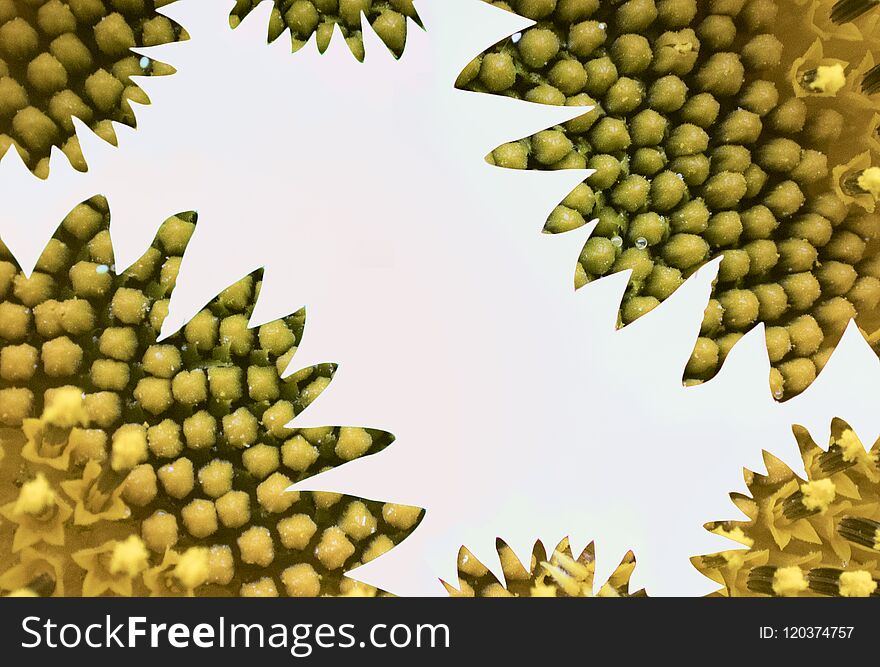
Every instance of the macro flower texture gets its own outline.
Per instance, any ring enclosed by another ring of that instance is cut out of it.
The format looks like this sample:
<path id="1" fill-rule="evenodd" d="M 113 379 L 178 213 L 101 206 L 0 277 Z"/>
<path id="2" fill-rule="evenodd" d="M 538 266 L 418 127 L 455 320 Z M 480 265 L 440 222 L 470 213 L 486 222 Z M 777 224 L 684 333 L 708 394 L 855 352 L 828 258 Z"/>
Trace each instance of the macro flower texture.
<path id="1" fill-rule="evenodd" d="M 457 415 L 518 413 L 477 403 L 482 391 L 473 368 L 499 369 L 489 361 L 418 348 L 406 329 L 396 340 L 402 357 L 432 359 L 413 393 L 433 382 L 446 388 L 443 405 L 420 405 L 407 422 L 390 408 L 405 399 L 403 361 L 369 360 L 375 317 L 353 286 L 355 279 L 386 287 L 399 312 L 407 308 L 405 289 L 372 277 L 395 264 L 429 293 L 448 282 L 433 266 L 394 254 L 403 239 L 417 245 L 410 223 L 423 217 L 426 198 L 388 189 L 409 208 L 377 242 L 341 226 L 336 238 L 321 206 L 307 210 L 318 230 L 287 238 L 303 244 L 290 268 L 247 266 L 267 237 L 290 222 L 268 212 L 310 205 L 286 196 L 283 173 L 257 187 L 244 170 L 230 169 L 221 182 L 184 146 L 131 144 L 162 125 L 136 106 L 154 97 L 156 112 L 193 121 L 193 144 L 269 162 L 243 145 L 278 142 L 294 156 L 300 147 L 329 173 L 347 156 L 321 152 L 321 141 L 256 122 L 243 134 L 173 104 L 189 60 L 178 71 L 152 55 L 199 48 L 199 28 L 156 11 L 176 3 L 142 0 L 0 0 L 0 148 L 33 173 L 34 229 L 13 232 L 0 253 L 0 593 L 19 595 L 379 595 L 382 588 L 345 577 L 347 571 L 418 543 L 420 521 L 440 534 L 479 503 L 462 497 L 445 515 L 424 513 L 417 475 L 393 488 L 367 477 L 359 494 L 289 489 L 318 474 L 373 461 L 421 435 L 437 450 L 455 438 L 474 441 L 466 482 L 477 487 L 483 470 L 505 463 L 476 450 L 482 439 L 562 442 L 582 413 L 576 397 L 552 398 L 534 387 L 574 385 L 560 361 L 577 347 L 582 315 L 558 315 L 513 263 L 466 252 L 455 274 L 536 296 L 534 323 L 517 312 L 477 312 L 451 299 L 417 312 L 455 348 L 463 319 L 500 337 L 514 331 L 534 347 L 548 329 L 558 335 L 555 363 L 534 362 L 508 383 L 530 387 L 513 405 L 562 414 L 557 425 L 538 420 L 478 426 Z M 661 305 L 712 259 L 722 260 L 683 380 L 689 387 L 712 379 L 737 341 L 759 322 L 765 325 L 772 397 L 794 398 L 815 381 L 851 318 L 874 345 L 880 289 L 875 205 L 880 193 L 875 25 L 880 16 L 871 3 L 782 0 L 514 0 L 487 3 L 535 21 L 456 70 L 458 88 L 523 129 L 517 142 L 485 118 L 468 118 L 498 171 L 553 171 L 532 185 L 510 173 L 482 186 L 493 195 L 521 186 L 522 220 L 551 212 L 543 231 L 563 235 L 524 271 L 551 270 L 579 288 L 621 271 L 631 271 L 616 324 L 626 326 Z M 748 476 L 751 497 L 734 498 L 751 523 L 718 522 L 709 531 L 749 547 L 696 558 L 693 564 L 728 595 L 872 595 L 876 589 L 877 458 L 838 423 L 829 450 L 810 449 L 806 480 L 768 458 L 768 476 Z M 251 45 L 308 65 L 345 54 L 357 67 L 383 48 L 390 72 L 424 30 L 410 0 L 237 0 L 222 17 L 232 32 L 269 37 Z M 459 575 L 442 577 L 448 594 L 591 597 L 642 596 L 629 588 L 635 556 L 612 553 L 620 566 L 598 568 L 594 547 L 566 538 L 549 554 L 529 537 L 439 556 Z M 436 159 L 370 136 L 368 123 L 350 130 L 354 150 L 388 151 L 403 163 Z M 293 276 L 310 311 L 279 318 L 265 305 Z M 449 226 L 463 236 L 521 235 L 479 208 L 486 230 Z M 319 427 L 328 401 L 359 403 L 340 417 L 362 426 Z M 345 183 L 352 201 L 388 183 L 379 171 Z M 208 234 L 240 240 L 240 257 L 212 254 Z M 345 295 L 317 286 L 331 274 L 345 271 Z M 217 192 L 253 191 L 260 204 L 231 203 Z M 172 157 L 190 180 L 177 184 L 161 176 Z M 241 74 L 231 54 L 210 83 Z M 320 251 L 336 241 L 342 270 Z M 124 171 L 105 198 L 98 195 L 114 171 Z M 434 229 L 425 244 L 457 244 Z M 464 31 L 462 50 L 487 41 Z M 459 466 L 437 461 L 440 478 Z M 363 341 L 346 349 L 340 332 Z M 499 568 L 480 562 L 495 549 Z M 250 240 L 239 233 L 243 222 L 255 228 Z M 391 95 L 379 110 L 397 112 Z M 340 352 L 341 365 L 319 362 Z M 511 463 L 510 485 L 522 481 Z M 185 11 L 209 10 L 190 0 Z M 738 461 L 732 450 L 718 464 Z"/>
<path id="2" fill-rule="evenodd" d="M 494 150 L 489 161 L 511 169 L 592 169 L 596 171 L 550 215 L 545 230 L 560 234 L 599 220 L 577 261 L 574 283 L 579 287 L 620 270 L 632 272 L 620 313 L 620 326 L 631 323 L 666 300 L 694 270 L 715 257 L 723 258 L 698 339 L 683 376 L 688 385 L 712 379 L 737 341 L 758 322 L 765 325 L 772 395 L 781 401 L 805 390 L 824 367 L 848 322 L 854 318 L 871 344 L 875 346 L 880 282 L 877 267 L 878 130 L 878 17 L 874 3 L 855 0 L 626 0 L 510 0 L 491 3 L 537 20 L 537 25 L 502 42 L 470 64 L 457 83 L 463 88 L 545 104 L 595 107 L 589 114 Z"/>

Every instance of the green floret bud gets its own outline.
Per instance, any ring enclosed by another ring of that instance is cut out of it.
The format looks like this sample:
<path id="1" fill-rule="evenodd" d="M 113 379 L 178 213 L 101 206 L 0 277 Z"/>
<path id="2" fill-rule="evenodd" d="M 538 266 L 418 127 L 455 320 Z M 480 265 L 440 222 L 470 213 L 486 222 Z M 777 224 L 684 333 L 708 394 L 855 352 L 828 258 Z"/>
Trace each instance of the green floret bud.
<path id="1" fill-rule="evenodd" d="M 801 159 L 801 148 L 796 142 L 785 138 L 774 138 L 764 143 L 756 152 L 755 161 L 764 169 L 770 172 L 786 173 L 794 169 L 799 163 Z"/>
<path id="2" fill-rule="evenodd" d="M 630 159 L 630 172 L 647 176 L 652 176 L 658 173 L 666 166 L 667 162 L 665 155 L 661 150 L 653 148 L 638 148 L 632 155 Z"/>
<path id="3" fill-rule="evenodd" d="M 204 309 L 195 315 L 187 324 L 184 328 L 184 335 L 188 344 L 193 346 L 200 352 L 208 352 L 214 348 L 218 341 L 219 337 L 219 321 L 217 317 L 212 314 L 210 310 Z"/>
<path id="4" fill-rule="evenodd" d="M 732 249 L 724 252 L 720 265 L 718 275 L 718 279 L 722 282 L 727 283 L 736 282 L 744 278 L 748 275 L 750 268 L 750 256 L 746 250 L 738 249 Z"/>
<path id="5" fill-rule="evenodd" d="M 861 312 L 872 310 L 880 303 L 880 280 L 872 276 L 860 276 L 846 296 L 849 302 L 853 304 Z"/>
<path id="6" fill-rule="evenodd" d="M 738 94 L 744 82 L 745 71 L 738 55 L 734 53 L 723 52 L 714 54 L 701 66 L 694 79 L 700 91 L 712 93 L 715 97 L 728 97 Z"/>
<path id="7" fill-rule="evenodd" d="M 682 232 L 690 234 L 699 234 L 706 231 L 710 217 L 710 212 L 703 200 L 698 198 L 687 202 L 678 209 L 672 213 L 670 220 L 672 230 L 676 232 Z"/>
<path id="8" fill-rule="evenodd" d="M 480 80 L 486 87 L 488 91 L 495 93 L 501 92 L 511 87 L 514 83 L 516 79 L 516 69 L 512 57 L 506 53 L 491 53 L 485 55 L 482 60 L 479 76 Z"/>
<path id="9" fill-rule="evenodd" d="M 590 186 L 597 190 L 604 190 L 609 188 L 616 182 L 620 175 L 621 171 L 621 165 L 619 160 L 612 155 L 602 154 L 598 154 L 591 157 L 588 163 L 588 167 L 596 171 L 587 180 Z"/>
<path id="10" fill-rule="evenodd" d="M 789 176 L 800 185 L 809 185 L 820 181 L 826 177 L 829 173 L 827 156 L 823 153 L 810 149 L 802 151 L 800 160 L 797 166 L 789 172 Z"/>
<path id="11" fill-rule="evenodd" d="M 778 8 L 774 0 L 752 0 L 744 5 L 740 15 L 740 20 L 743 26 L 751 32 L 756 32 L 763 29 L 770 29 L 777 18 Z"/>
<path id="12" fill-rule="evenodd" d="M 53 297 L 56 290 L 55 283 L 51 276 L 40 272 L 34 272 L 31 276 L 26 278 L 23 273 L 16 276 L 13 282 L 13 292 L 16 298 L 25 306 L 32 307 Z"/>
<path id="13" fill-rule="evenodd" d="M 628 176 L 621 180 L 611 193 L 611 200 L 618 207 L 630 213 L 637 211 L 643 208 L 647 203 L 651 187 L 649 183 L 644 177 L 634 174 Z"/>
<path id="14" fill-rule="evenodd" d="M 631 33 L 642 33 L 651 25 L 658 16 L 658 12 L 654 0 L 629 0 L 618 7 L 616 11 L 616 27 L 620 32 Z"/>
<path id="15" fill-rule="evenodd" d="M 32 86 L 39 92 L 45 95 L 51 94 L 66 87 L 68 82 L 67 73 L 63 66 L 55 57 L 48 53 L 42 53 L 32 60 L 27 67 L 27 77 Z"/>
<path id="16" fill-rule="evenodd" d="M 693 30 L 689 28 L 678 32 L 665 32 L 654 40 L 652 69 L 657 75 L 669 74 L 684 75 L 690 72 L 696 64 L 699 53 L 700 44 Z"/>
<path id="17" fill-rule="evenodd" d="M 245 408 L 239 408 L 232 413 L 223 416 L 222 421 L 223 434 L 228 444 L 234 447 L 243 449 L 255 443 L 258 432 L 258 423 L 256 418 Z"/>
<path id="18" fill-rule="evenodd" d="M 68 6 L 59 0 L 51 0 L 38 9 L 37 14 L 37 25 L 42 33 L 51 38 L 55 37 L 66 32 L 72 32 L 76 30 L 77 24 L 76 19 Z"/>
<path id="19" fill-rule="evenodd" d="M 674 128 L 667 139 L 664 145 L 668 156 L 673 157 L 691 155 L 704 152 L 708 149 L 709 138 L 707 133 L 701 128 L 695 125 L 685 123 Z"/>
<path id="20" fill-rule="evenodd" d="M 768 126 L 773 130 L 779 133 L 791 135 L 800 132 L 803 128 L 806 122 L 807 114 L 807 108 L 805 102 L 800 98 L 792 97 L 783 102 L 767 115 L 767 120 Z"/>
<path id="21" fill-rule="evenodd" d="M 818 251 L 807 241 L 800 239 L 782 239 L 776 244 L 780 255 L 780 259 L 778 265 L 782 270 L 790 273 L 808 271 L 812 269 L 816 262 L 818 257 Z"/>
<path id="22" fill-rule="evenodd" d="M 25 19 L 19 17 L 11 20 L 0 26 L 0 53 L 6 58 L 12 61 L 25 61 L 34 56 L 39 48 L 39 36 L 37 32 Z"/>
<path id="23" fill-rule="evenodd" d="M 743 247 L 748 252 L 750 259 L 750 275 L 755 276 L 763 276 L 777 265 L 779 258 L 779 253 L 775 242 L 768 239 L 759 239 L 750 242 Z"/>
<path id="24" fill-rule="evenodd" d="M 107 294 L 112 286 L 114 280 L 109 274 L 102 271 L 100 265 L 93 262 L 78 262 L 70 268 L 69 275 L 74 294 L 83 298 L 100 298 Z"/>
<path id="25" fill-rule="evenodd" d="M 80 75 L 90 70 L 93 66 L 93 60 L 92 55 L 87 46 L 73 33 L 65 33 L 54 39 L 49 46 L 49 51 L 64 67 L 69 75 Z"/>
<path id="26" fill-rule="evenodd" d="M 648 103 L 649 107 L 661 113 L 667 114 L 675 112 L 683 106 L 687 98 L 687 87 L 683 81 L 678 77 L 674 75 L 668 75 L 655 80 L 651 85 L 648 92 Z"/>
<path id="27" fill-rule="evenodd" d="M 740 54 L 745 65 L 752 70 L 767 70 L 777 66 L 781 62 L 783 51 L 783 44 L 774 35 L 765 33 L 756 35 L 740 48 Z"/>
<path id="28" fill-rule="evenodd" d="M 770 81 L 762 80 L 756 80 L 747 85 L 739 99 L 740 106 L 762 117 L 766 116 L 771 111 L 775 108 L 779 100 L 779 94 L 774 83 Z"/>
<path id="29" fill-rule="evenodd" d="M 58 134 L 58 127 L 50 117 L 35 107 L 29 106 L 17 112 L 13 119 L 12 126 L 16 136 L 26 148 L 31 151 L 41 153 L 46 152 L 57 138 Z"/>
<path id="30" fill-rule="evenodd" d="M 838 229 L 833 234 L 830 240 L 822 249 L 822 253 L 823 259 L 837 260 L 851 264 L 857 264 L 863 257 L 867 248 L 867 243 L 863 239 L 853 232 L 843 229 Z"/>
<path id="31" fill-rule="evenodd" d="M 674 291 L 683 284 L 684 279 L 680 270 L 655 263 L 650 275 L 648 277 L 641 291 L 642 295 L 654 297 L 661 301 L 671 296 Z"/>
<path id="32" fill-rule="evenodd" d="M 170 408 L 174 401 L 171 389 L 171 381 L 167 379 L 155 377 L 147 377 L 140 380 L 134 390 L 134 397 L 146 411 L 153 415 L 158 415 L 164 412 Z"/>
<path id="33" fill-rule="evenodd" d="M 833 192 L 823 192 L 812 198 L 807 211 L 825 217 L 835 226 L 843 222 L 849 213 L 849 209 L 839 197 Z"/>
<path id="34" fill-rule="evenodd" d="M 647 246 L 653 246 L 659 244 L 668 236 L 669 230 L 669 225 L 666 219 L 655 212 L 651 211 L 652 212 L 642 213 L 635 216 L 630 223 L 627 233 L 630 242 L 634 244 L 643 244 Z"/>
<path id="35" fill-rule="evenodd" d="M 577 95 L 570 97 L 564 102 L 566 106 L 594 107 L 593 109 L 565 123 L 564 126 L 567 131 L 572 134 L 582 134 L 587 132 L 593 125 L 604 113 L 600 105 L 591 97 L 585 93 L 582 93 Z"/>
<path id="36" fill-rule="evenodd" d="M 702 322 L 700 331 L 701 335 L 710 335 L 718 333 L 722 327 L 723 313 L 723 308 L 718 300 L 713 298 L 709 300 L 707 307 L 704 312 L 704 317 Z"/>
<path id="37" fill-rule="evenodd" d="M 144 354 L 142 362 L 144 370 L 151 375 L 162 378 L 170 379 L 181 369 L 182 363 L 180 352 L 172 345 L 150 345 Z"/>
<path id="38" fill-rule="evenodd" d="M 765 328 L 765 337 L 768 353 L 771 363 L 776 363 L 782 360 L 791 350 L 792 346 L 788 331 L 785 327 L 777 326 L 773 326 Z"/>
<path id="39" fill-rule="evenodd" d="M 657 175 L 651 183 L 651 189 L 650 191 L 652 207 L 657 211 L 664 212 L 672 210 L 683 200 L 687 193 L 687 188 L 682 177 L 670 171 L 664 171 Z"/>
<path id="40" fill-rule="evenodd" d="M 856 319 L 857 313 L 853 304 L 845 298 L 841 296 L 836 296 L 815 306 L 814 313 L 816 319 L 823 329 L 828 335 L 835 336 L 841 335 L 851 319 Z"/>
<path id="41" fill-rule="evenodd" d="M 616 249 L 610 239 L 601 237 L 592 237 L 586 243 L 579 257 L 580 262 L 588 273 L 595 276 L 601 276 L 610 271 L 616 259 L 617 253 Z"/>
<path id="42" fill-rule="evenodd" d="M 815 213 L 808 213 L 798 217 L 789 224 L 787 230 L 787 235 L 792 238 L 800 238 L 809 242 L 815 247 L 820 248 L 828 243 L 832 236 L 833 230 L 832 226 L 829 220 Z"/>
<path id="43" fill-rule="evenodd" d="M 62 220 L 62 227 L 67 231 L 80 240 L 84 240 L 94 236 L 104 221 L 103 215 L 98 211 L 87 204 L 79 204 Z"/>
<path id="44" fill-rule="evenodd" d="M 743 227 L 743 234 L 745 238 L 749 240 L 770 238 L 779 224 L 777 219 L 771 210 L 765 206 L 761 205 L 756 205 L 741 213 L 741 219 Z"/>
<path id="45" fill-rule="evenodd" d="M 606 117 L 600 120 L 590 131 L 590 137 L 591 143 L 595 150 L 601 153 L 611 153 L 624 150 L 631 145 L 631 140 L 626 123 L 622 120 L 614 118 Z"/>
<path id="46" fill-rule="evenodd" d="M 689 25 L 693 20 L 697 13 L 697 0 L 657 0 L 658 20 L 667 27 L 672 28 L 679 28 Z"/>
<path id="47" fill-rule="evenodd" d="M 725 247 L 734 245 L 738 242 L 743 230 L 743 224 L 739 213 L 735 211 L 722 211 L 711 216 L 709 220 L 708 225 L 703 236 L 712 246 L 719 247 Z"/>
<path id="48" fill-rule="evenodd" d="M 372 28 L 387 46 L 396 54 L 402 53 L 404 49 L 407 33 L 407 24 L 405 16 L 397 12 L 390 10 L 383 10 L 377 18 L 372 22 Z"/>
<path id="49" fill-rule="evenodd" d="M 81 347 L 65 336 L 63 336 L 43 343 L 40 356 L 45 374 L 50 377 L 68 377 L 77 373 L 82 363 L 83 353 Z"/>
<path id="50" fill-rule="evenodd" d="M 746 193 L 746 182 L 743 175 L 735 172 L 722 172 L 711 176 L 703 187 L 702 194 L 708 206 L 713 209 L 731 209 L 737 206 Z"/>
<path id="51" fill-rule="evenodd" d="M 644 36 L 630 33 L 622 35 L 616 38 L 610 47 L 609 52 L 619 72 L 624 75 L 638 74 L 645 71 L 651 64 L 653 57 L 653 53 L 649 42 Z"/>
<path id="52" fill-rule="evenodd" d="M 803 315 L 791 321 L 786 328 L 790 338 L 792 348 L 797 356 L 808 356 L 814 353 L 818 350 L 824 339 L 824 334 L 820 326 L 812 316 L 808 315 Z"/>
<path id="53" fill-rule="evenodd" d="M 253 333 L 248 326 L 248 317 L 238 314 L 225 318 L 220 322 L 219 331 L 219 336 L 220 344 L 228 348 L 233 355 L 238 356 L 242 356 L 248 354 L 251 350 L 253 346 Z"/>
<path id="54" fill-rule="evenodd" d="M 525 31 L 517 45 L 520 56 L 526 65 L 535 69 L 543 68 L 552 59 L 558 54 L 560 47 L 559 39 L 553 31 L 545 28 L 535 27 Z"/>
<path id="55" fill-rule="evenodd" d="M 765 186 L 769 178 L 766 172 L 757 165 L 753 163 L 748 166 L 744 172 L 747 187 L 746 194 L 746 198 L 750 199 L 758 196 Z"/>
<path id="56" fill-rule="evenodd" d="M 556 62 L 548 74 L 548 79 L 551 84 L 567 96 L 571 96 L 580 93 L 586 84 L 587 80 L 587 75 L 583 65 L 575 59 L 561 59 Z"/>
<path id="57" fill-rule="evenodd" d="M 606 56 L 590 60 L 584 65 L 587 76 L 587 81 L 585 85 L 585 91 L 590 95 L 597 97 L 603 96 L 618 78 L 618 69 L 614 62 Z"/>
<path id="58" fill-rule="evenodd" d="M 126 55 L 130 49 L 136 46 L 135 35 L 125 18 L 120 13 L 113 13 L 103 18 L 94 28 L 94 36 L 99 49 L 105 54 L 112 57 L 118 57 Z"/>
<path id="59" fill-rule="evenodd" d="M 547 165 L 553 164 L 561 160 L 573 150 L 573 145 L 571 141 L 562 131 L 556 130 L 546 130 L 536 134 L 532 139 L 532 153 L 536 160 L 542 164 Z"/>
<path id="60" fill-rule="evenodd" d="M 0 117 L 6 118 L 14 116 L 16 112 L 24 108 L 28 105 L 28 99 L 27 90 L 16 81 L 8 76 L 5 76 L 0 79 Z"/>
<path id="61" fill-rule="evenodd" d="M 566 97 L 562 92 L 553 86 L 548 84 L 540 84 L 527 92 L 525 96 L 525 100 L 533 103 L 556 106 L 560 106 L 566 104 Z"/>
<path id="62" fill-rule="evenodd" d="M 251 399 L 257 401 L 267 401 L 276 400 L 280 395 L 279 377 L 274 367 L 250 366 L 247 371 L 248 394 Z"/>
<path id="63" fill-rule="evenodd" d="M 645 109 L 637 114 L 631 119 L 629 128 L 633 144 L 637 146 L 655 146 L 662 143 L 666 130 L 667 124 L 667 120 L 663 115 L 652 109 Z"/>
<path id="64" fill-rule="evenodd" d="M 821 294 L 821 285 L 814 275 L 808 272 L 804 272 L 783 277 L 779 282 L 784 289 L 791 307 L 798 311 L 804 311 L 811 307 Z"/>
<path id="65" fill-rule="evenodd" d="M 790 395 L 800 393 L 805 389 L 815 380 L 817 373 L 815 365 L 810 359 L 804 358 L 797 358 L 780 364 L 778 368 L 784 379 L 784 388 L 786 393 Z"/>
<path id="66" fill-rule="evenodd" d="M 157 238 L 168 255 L 182 255 L 187 246 L 195 229 L 195 225 L 174 215 L 164 222 L 161 226 L 157 234 Z"/>
<path id="67" fill-rule="evenodd" d="M 723 324 L 730 329 L 741 331 L 757 321 L 759 310 L 759 301 L 752 291 L 744 289 L 733 289 L 721 294 L 718 298 L 724 310 Z"/>
<path id="68" fill-rule="evenodd" d="M 731 17 L 717 14 L 710 14 L 701 22 L 697 28 L 696 33 L 700 40 L 701 45 L 705 46 L 714 51 L 720 51 L 730 47 L 733 43 L 736 37 L 737 33 L 736 27 Z"/>
<path id="69" fill-rule="evenodd" d="M 49 116 L 65 131 L 71 134 L 74 130 L 74 126 L 71 118 L 76 117 L 81 119 L 87 123 L 91 121 L 93 117 L 93 111 L 76 93 L 68 89 L 59 92 L 52 96 L 48 106 Z"/>
<path id="70" fill-rule="evenodd" d="M 284 16 L 286 24 L 290 27 L 293 34 L 303 39 L 310 37 L 317 27 L 320 19 L 318 11 L 312 3 L 307 0 L 297 0 L 290 5 Z"/>
<path id="71" fill-rule="evenodd" d="M 195 405 L 203 402 L 207 400 L 208 394 L 206 372 L 201 369 L 196 369 L 191 371 L 182 371 L 177 374 L 172 381 L 172 393 L 176 401 L 185 405 Z"/>
<path id="72" fill-rule="evenodd" d="M 709 249 L 705 240 L 696 234 L 679 233 L 672 236 L 663 248 L 663 258 L 668 265 L 683 270 L 693 267 L 703 262 L 708 255 Z"/>
<path id="73" fill-rule="evenodd" d="M 712 150 L 711 157 L 711 173 L 730 172 L 745 173 L 748 168 L 751 164 L 751 152 L 746 147 L 732 144 L 718 146 Z"/>
<path id="74" fill-rule="evenodd" d="M 576 229 L 584 225 L 586 221 L 582 215 L 577 211 L 568 207 L 560 205 L 556 207 L 550 215 L 544 227 L 549 233 L 562 233 Z"/>
<path id="75" fill-rule="evenodd" d="M 528 168 L 529 149 L 523 142 L 513 142 L 504 144 L 493 151 L 491 155 L 492 163 L 499 167 L 513 169 L 518 169 L 523 170 Z"/>
<path id="76" fill-rule="evenodd" d="M 595 200 L 595 195 L 592 189 L 585 182 L 577 186 L 566 198 L 562 203 L 565 206 L 573 209 L 585 216 L 590 214 L 594 208 Z"/>
<path id="77" fill-rule="evenodd" d="M 604 100 L 603 106 L 608 113 L 618 115 L 628 114 L 638 108 L 642 103 L 645 93 L 642 83 L 628 77 L 621 77 L 607 90 Z"/>
<path id="78" fill-rule="evenodd" d="M 659 300 L 650 296 L 639 296 L 628 299 L 623 305 L 621 312 L 622 321 L 626 324 L 630 323 L 654 309 L 660 304 Z"/>
<path id="79" fill-rule="evenodd" d="M 119 288 L 114 294 L 111 303 L 111 313 L 120 323 L 131 325 L 138 324 L 143 320 L 147 313 L 149 308 L 149 299 L 141 291 L 131 288 Z"/>
<path id="80" fill-rule="evenodd" d="M 682 156 L 674 159 L 669 165 L 669 169 L 676 173 L 680 173 L 688 186 L 695 187 L 701 185 L 707 180 L 710 174 L 711 166 L 710 160 L 703 154 L 693 154 L 695 155 Z"/>
<path id="81" fill-rule="evenodd" d="M 630 280 L 633 284 L 640 285 L 645 281 L 652 271 L 654 265 L 649 251 L 637 248 L 628 248 L 621 253 L 614 265 L 612 271 L 616 273 L 627 270 L 632 270 Z"/>
<path id="82" fill-rule="evenodd" d="M 208 368 L 208 379 L 211 395 L 218 400 L 222 401 L 231 402 L 239 400 L 243 396 L 242 377 L 242 370 L 236 366 L 217 366 Z"/>
<path id="83" fill-rule="evenodd" d="M 124 89 L 124 84 L 116 78 L 109 72 L 101 68 L 86 79 L 84 88 L 88 97 L 97 109 L 105 113 L 109 113 L 119 105 Z"/>
<path id="84" fill-rule="evenodd" d="M 763 200 L 764 205 L 768 207 L 774 214 L 778 218 L 784 218 L 792 215 L 798 212 L 804 204 L 805 196 L 797 184 L 794 181 L 788 180 L 777 184 L 768 194 Z"/>
<path id="85" fill-rule="evenodd" d="M 761 117 L 754 113 L 745 109 L 735 109 L 723 119 L 713 136 L 718 142 L 728 144 L 742 144 L 746 145 L 755 143 L 758 139 L 763 127 Z"/>
<path id="86" fill-rule="evenodd" d="M 720 358 L 718 344 L 709 338 L 703 337 L 699 337 L 696 342 L 694 350 L 689 360 L 685 370 L 686 377 L 706 378 L 711 376 L 718 366 Z"/>
<path id="87" fill-rule="evenodd" d="M 569 51 L 574 55 L 583 58 L 590 56 L 597 49 L 604 44 L 607 38 L 607 34 L 605 26 L 596 21 L 588 20 L 573 25 L 570 29 L 567 43 Z"/>
<path id="88" fill-rule="evenodd" d="M 556 0 L 555 4 L 555 15 L 558 20 L 565 24 L 570 24 L 591 16 L 599 9 L 599 0 Z M 520 9 L 518 13 L 528 16 L 525 12 Z M 549 3 L 553 0 L 537 0 Z M 522 4 L 529 0 L 520 0 Z"/>
<path id="89" fill-rule="evenodd" d="M 680 110 L 680 117 L 683 121 L 700 127 L 705 129 L 709 127 L 716 121 L 720 111 L 720 103 L 709 93 L 698 93 L 698 94 L 690 96 Z"/>
<path id="90" fill-rule="evenodd" d="M 515 6 L 517 13 L 532 19 L 539 19 L 544 18 L 552 14 L 557 5 L 557 0 L 518 0 Z"/>
<path id="91" fill-rule="evenodd" d="M 827 146 L 838 140 L 843 132 L 845 120 L 842 114 L 834 109 L 828 108 L 815 111 L 809 115 L 803 134 L 811 144 L 822 147 Z"/>

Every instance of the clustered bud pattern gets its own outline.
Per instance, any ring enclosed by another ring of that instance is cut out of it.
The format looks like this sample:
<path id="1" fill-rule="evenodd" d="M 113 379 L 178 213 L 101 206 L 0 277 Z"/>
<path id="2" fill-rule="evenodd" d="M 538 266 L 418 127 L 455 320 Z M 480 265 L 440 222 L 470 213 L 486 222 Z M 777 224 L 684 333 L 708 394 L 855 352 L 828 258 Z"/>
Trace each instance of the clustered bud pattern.
<path id="1" fill-rule="evenodd" d="M 49 172 L 49 157 L 52 146 L 59 146 L 75 168 L 84 171 L 87 165 L 76 136 L 72 118 L 77 117 L 106 141 L 116 143 L 112 121 L 135 126 L 135 112 L 129 102 L 145 104 L 150 100 L 130 77 L 146 75 L 165 75 L 174 71 L 170 66 L 133 54 L 131 48 L 155 46 L 186 38 L 185 32 L 177 25 L 155 11 L 174 0 L 0 0 L 0 157 L 13 145 L 30 169 L 45 179 Z"/>
<path id="2" fill-rule="evenodd" d="M 395 56 L 399 57 L 404 50 L 408 27 L 407 19 L 419 20 L 413 5 L 413 0 L 274 0 L 274 7 L 270 15 L 269 38 L 272 42 L 288 29 L 294 52 L 300 50 L 314 35 L 318 48 L 322 53 L 327 49 L 335 31 L 339 31 L 356 58 L 363 61 L 365 53 L 362 31 L 362 15 L 366 17 L 373 29 Z M 237 0 L 230 21 L 234 27 L 258 4 L 260 0 Z"/>
<path id="3" fill-rule="evenodd" d="M 498 167 L 520 169 L 595 169 L 550 215 L 544 231 L 562 233 L 598 221 L 580 256 L 574 281 L 578 287 L 612 273 L 629 269 L 632 275 L 619 313 L 622 327 L 654 309 L 707 261 L 722 256 L 718 278 L 684 379 L 691 385 L 714 377 L 733 345 L 759 321 L 766 325 L 772 392 L 779 399 L 801 393 L 821 371 L 848 322 L 855 317 L 869 338 L 877 328 L 880 276 L 877 248 L 878 223 L 874 208 L 880 189 L 880 168 L 876 168 L 880 100 L 862 90 L 863 77 L 873 68 L 880 35 L 868 18 L 838 26 L 830 20 L 831 1 L 820 0 L 812 13 L 796 0 L 640 0 L 509 0 L 490 3 L 536 20 L 536 25 L 498 44 L 471 62 L 459 77 L 458 87 L 544 104 L 595 107 L 575 120 L 497 148 L 487 159 Z"/>
<path id="4" fill-rule="evenodd" d="M 285 375 L 304 326 L 304 312 L 251 329 L 249 319 L 261 288 L 261 271 L 232 284 L 177 333 L 158 341 L 184 252 L 195 227 L 195 215 L 176 216 L 163 223 L 151 248 L 129 269 L 116 274 L 106 202 L 96 198 L 78 206 L 68 215 L 29 276 L 20 271 L 5 247 L 0 245 L 0 563 L 0 592 L 26 589 L 39 594 L 268 595 L 377 594 L 376 590 L 343 577 L 344 572 L 385 553 L 406 537 L 422 517 L 418 508 L 355 499 L 331 492 L 286 492 L 289 485 L 328 468 L 380 450 L 391 442 L 388 434 L 356 427 L 291 429 L 286 426 L 330 384 L 334 367 L 325 364 Z"/>

